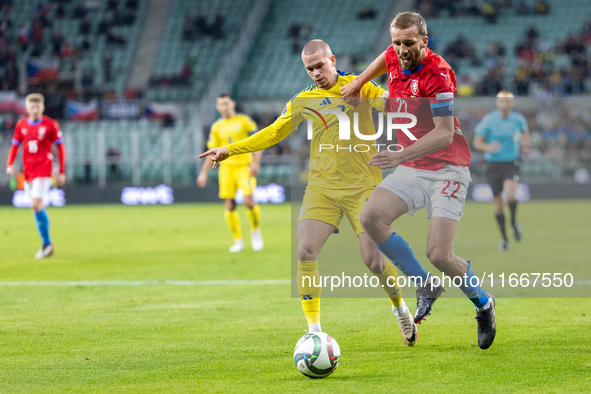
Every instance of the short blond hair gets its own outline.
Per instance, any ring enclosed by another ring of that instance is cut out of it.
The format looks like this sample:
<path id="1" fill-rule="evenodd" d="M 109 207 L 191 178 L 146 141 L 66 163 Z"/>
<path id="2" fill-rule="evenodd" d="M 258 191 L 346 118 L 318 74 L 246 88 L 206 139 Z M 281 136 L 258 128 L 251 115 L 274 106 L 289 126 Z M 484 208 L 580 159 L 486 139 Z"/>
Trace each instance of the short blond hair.
<path id="1" fill-rule="evenodd" d="M 324 41 L 319 39 L 315 39 L 310 41 L 306 44 L 302 50 L 302 56 L 310 55 L 314 54 L 319 50 L 321 50 L 329 57 L 333 55 L 330 46 Z"/>
<path id="2" fill-rule="evenodd" d="M 33 93 L 28 95 L 27 94 L 25 101 L 28 102 L 37 102 L 44 103 L 44 97 L 42 94 L 38 93 Z"/>
<path id="3" fill-rule="evenodd" d="M 402 30 L 404 30 L 413 26 L 417 26 L 417 29 L 420 36 L 424 37 L 428 35 L 427 25 L 423 17 L 419 13 L 413 12 L 406 12 L 402 13 L 398 13 L 392 21 L 389 29 L 396 28 Z"/>

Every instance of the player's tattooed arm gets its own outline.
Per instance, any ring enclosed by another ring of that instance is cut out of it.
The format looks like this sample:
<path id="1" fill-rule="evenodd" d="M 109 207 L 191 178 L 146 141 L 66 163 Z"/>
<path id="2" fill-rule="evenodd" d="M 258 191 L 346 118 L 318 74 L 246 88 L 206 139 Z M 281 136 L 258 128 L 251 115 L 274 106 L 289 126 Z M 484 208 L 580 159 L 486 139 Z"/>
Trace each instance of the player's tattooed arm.
<path id="1" fill-rule="evenodd" d="M 371 161 L 367 164 L 379 167 L 380 169 L 393 168 L 403 163 L 419 158 L 443 148 L 447 146 L 453 142 L 454 128 L 454 116 L 440 116 L 432 119 L 436 127 L 421 138 L 415 143 L 396 152 L 392 152 L 385 150 L 373 155 Z"/>

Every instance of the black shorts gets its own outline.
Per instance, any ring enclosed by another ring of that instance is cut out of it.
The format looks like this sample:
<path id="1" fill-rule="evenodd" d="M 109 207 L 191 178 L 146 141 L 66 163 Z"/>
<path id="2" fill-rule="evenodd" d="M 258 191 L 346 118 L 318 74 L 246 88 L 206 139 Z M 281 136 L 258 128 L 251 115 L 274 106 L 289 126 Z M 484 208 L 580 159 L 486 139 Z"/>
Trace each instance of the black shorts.
<path id="1" fill-rule="evenodd" d="M 520 177 L 519 162 L 517 161 L 505 162 L 488 162 L 486 171 L 485 172 L 487 183 L 491 186 L 494 197 L 503 192 L 503 185 L 504 181 L 510 179 L 519 182 Z"/>

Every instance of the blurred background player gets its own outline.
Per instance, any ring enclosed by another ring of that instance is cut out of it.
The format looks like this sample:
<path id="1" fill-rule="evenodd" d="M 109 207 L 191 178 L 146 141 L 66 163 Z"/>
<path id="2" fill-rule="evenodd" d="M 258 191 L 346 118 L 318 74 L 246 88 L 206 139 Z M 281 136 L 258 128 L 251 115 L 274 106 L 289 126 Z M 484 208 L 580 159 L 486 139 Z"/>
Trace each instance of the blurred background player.
<path id="1" fill-rule="evenodd" d="M 520 150 L 526 155 L 529 154 L 529 132 L 526 119 L 523 115 L 512 110 L 514 106 L 514 95 L 507 91 L 500 91 L 495 101 L 497 109 L 483 117 L 482 121 L 477 124 L 473 144 L 474 148 L 485 152 L 484 159 L 487 164 L 486 173 L 486 178 L 492 189 L 494 198 L 495 215 L 503 238 L 499 243 L 499 250 L 504 251 L 509 249 L 509 243 L 507 238 L 503 205 L 503 192 L 505 192 L 511 215 L 511 223 L 515 240 L 520 242 L 522 235 L 522 227 L 516 220 L 517 201 L 515 195 L 520 176 L 519 165 Z"/>
<path id="2" fill-rule="evenodd" d="M 320 303 L 321 287 L 313 284 L 321 283 L 318 268 L 318 257 L 323 246 L 330 235 L 337 231 L 343 216 L 346 215 L 358 239 L 362 259 L 371 272 L 378 277 L 381 286 L 388 295 L 404 341 L 408 346 L 413 346 L 417 340 L 418 332 L 412 316 L 402 298 L 401 291 L 396 282 L 388 279 L 397 277 L 396 267 L 383 256 L 368 237 L 360 223 L 360 213 L 368 198 L 382 178 L 381 171 L 366 164 L 376 152 L 375 144 L 369 151 L 338 153 L 331 149 L 319 149 L 320 143 L 335 146 L 339 143 L 339 124 L 336 116 L 326 116 L 325 125 L 318 126 L 310 148 L 310 168 L 307 185 L 297 225 L 298 245 L 297 285 L 309 332 L 321 332 L 320 317 Z M 315 83 L 294 96 L 286 105 L 280 117 L 271 125 L 248 139 L 216 149 L 212 149 L 199 156 L 218 162 L 231 159 L 238 155 L 268 148 L 283 139 L 304 120 L 303 114 L 307 111 L 321 115 L 312 108 L 346 112 L 350 119 L 354 110 L 359 113 L 360 131 L 365 134 L 376 135 L 372 117 L 372 108 L 383 111 L 382 95 L 387 92 L 372 81 L 364 84 L 360 89 L 361 96 L 369 99 L 358 102 L 359 106 L 343 105 L 340 88 L 355 79 L 356 75 L 336 70 L 336 59 L 327 43 L 321 40 L 311 40 L 302 50 L 301 57 L 308 74 Z M 368 142 L 352 134 L 351 144 Z"/>
<path id="3" fill-rule="evenodd" d="M 387 72 L 391 111 L 417 114 L 417 124 L 409 131 L 419 139 L 413 142 L 403 131 L 396 130 L 397 142 L 405 148 L 398 152 L 382 151 L 372 156 L 369 164 L 383 169 L 396 168 L 395 172 L 388 175 L 373 192 L 361 215 L 361 223 L 379 250 L 394 262 L 401 271 L 414 280 L 417 285 L 417 307 L 414 318 L 418 324 L 431 313 L 433 303 L 439 298 L 444 290 L 441 283 L 436 286 L 429 273 L 419 262 L 407 241 L 392 229 L 391 224 L 405 213 L 411 215 L 425 207 L 430 221 L 426 247 L 428 260 L 444 274 L 451 277 L 467 277 L 460 288 L 476 308 L 478 344 L 483 349 L 490 347 L 496 334 L 495 305 L 494 297 L 482 289 L 469 263 L 453 253 L 454 237 L 463 214 L 468 185 L 471 180 L 469 168 L 471 156 L 467 142 L 461 131 L 459 121 L 454 115 L 454 98 L 456 91 L 455 73 L 444 59 L 426 47 L 429 41 L 426 23 L 420 14 L 411 12 L 398 13 L 390 25 L 392 44 L 356 79 L 342 89 L 343 96 L 355 96 L 362 84 Z"/>
<path id="4" fill-rule="evenodd" d="M 254 160 L 252 153 L 236 156 L 224 162 L 219 168 L 219 197 L 224 200 L 225 208 L 225 219 L 234 239 L 234 244 L 228 249 L 232 254 L 244 250 L 245 246 L 242 236 L 240 218 L 236 206 L 235 197 L 238 189 L 242 190 L 244 197 L 244 203 L 246 207 L 251 230 L 251 242 L 253 250 L 258 251 L 262 250 L 264 246 L 260 228 L 260 206 L 254 202 L 253 194 L 256 188 L 256 176 L 259 171 L 262 151 L 254 153 Z M 257 132 L 257 127 L 254 121 L 246 115 L 235 113 L 235 101 L 227 94 L 222 94 L 217 98 L 216 107 L 222 118 L 217 121 L 212 125 L 207 145 L 209 149 L 224 146 L 247 138 L 251 134 Z M 197 185 L 202 188 L 206 185 L 207 175 L 211 165 L 211 159 L 207 156 L 197 180 Z"/>
<path id="5" fill-rule="evenodd" d="M 44 96 L 37 93 L 27 95 L 25 102 L 28 117 L 22 119 L 17 122 L 12 140 L 12 145 L 9 152 L 6 171 L 8 175 L 15 176 L 14 161 L 17 157 L 19 146 L 23 144 L 23 170 L 25 177 L 24 189 L 31 202 L 30 206 L 34 212 L 38 230 L 42 239 L 42 247 L 35 255 L 36 260 L 51 256 L 54 251 L 50 236 L 48 215 L 43 204 L 43 199 L 52 185 L 53 161 L 52 147 L 55 143 L 58 152 L 59 170 L 57 177 L 57 185 L 62 187 L 65 183 L 65 151 L 63 143 L 63 137 L 58 124 L 55 120 L 43 115 L 44 109 Z"/>

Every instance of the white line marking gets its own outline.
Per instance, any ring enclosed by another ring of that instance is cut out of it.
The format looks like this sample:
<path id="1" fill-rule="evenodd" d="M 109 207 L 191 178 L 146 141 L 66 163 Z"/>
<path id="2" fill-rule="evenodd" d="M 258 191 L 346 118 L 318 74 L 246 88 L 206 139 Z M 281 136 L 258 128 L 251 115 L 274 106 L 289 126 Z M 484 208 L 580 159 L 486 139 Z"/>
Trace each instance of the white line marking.
<path id="1" fill-rule="evenodd" d="M 156 285 L 169 285 L 192 286 L 223 285 L 250 285 L 273 284 L 291 284 L 291 280 L 229 280 L 207 281 L 192 281 L 184 280 L 180 281 L 172 280 L 164 281 L 13 281 L 0 281 L 0 286 L 133 286 Z"/>

